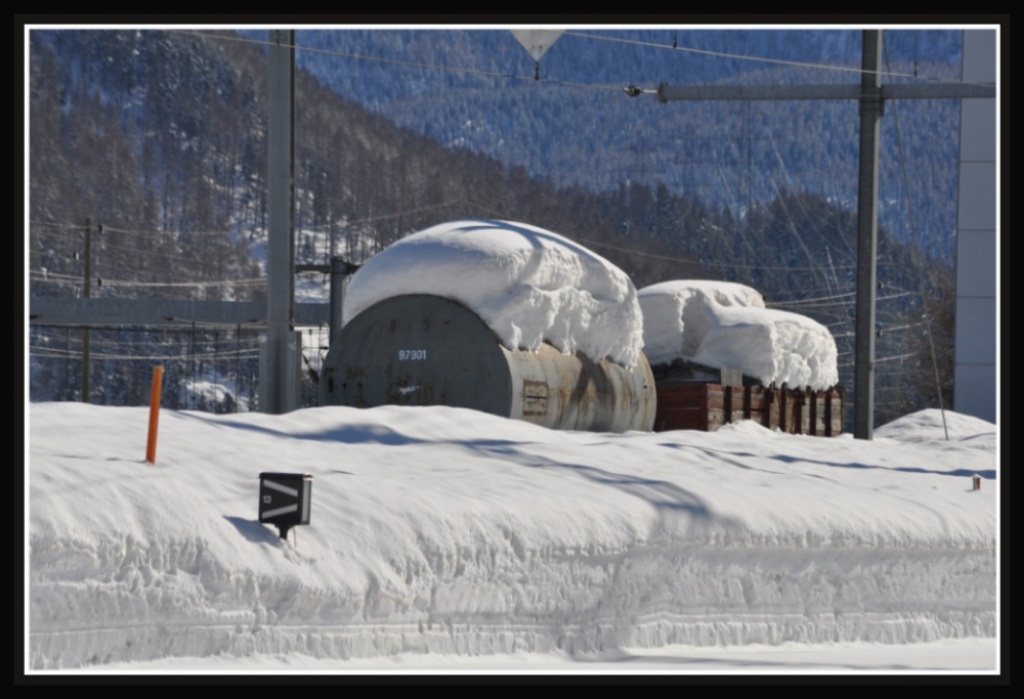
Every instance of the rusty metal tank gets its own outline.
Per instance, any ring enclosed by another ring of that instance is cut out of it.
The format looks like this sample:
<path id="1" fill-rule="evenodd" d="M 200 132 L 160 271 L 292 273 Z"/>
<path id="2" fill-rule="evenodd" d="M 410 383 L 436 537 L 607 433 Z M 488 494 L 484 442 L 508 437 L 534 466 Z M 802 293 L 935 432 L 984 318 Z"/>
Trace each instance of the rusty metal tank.
<path id="1" fill-rule="evenodd" d="M 606 359 L 597 363 L 579 354 L 565 354 L 545 342 L 537 351 L 509 350 L 477 314 L 456 301 L 432 295 L 419 294 L 391 297 L 375 304 L 347 322 L 325 358 L 320 387 L 320 404 L 365 407 L 388 405 L 442 405 L 474 409 L 555 429 L 616 432 L 653 430 L 656 407 L 655 383 L 648 363 L 642 353 L 634 366 L 626 367 Z"/>

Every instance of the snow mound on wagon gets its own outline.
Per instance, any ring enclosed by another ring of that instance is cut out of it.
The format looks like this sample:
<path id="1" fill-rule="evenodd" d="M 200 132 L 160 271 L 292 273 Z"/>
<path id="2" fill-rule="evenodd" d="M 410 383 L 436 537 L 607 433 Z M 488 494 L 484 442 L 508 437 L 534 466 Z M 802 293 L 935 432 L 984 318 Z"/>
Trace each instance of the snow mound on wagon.
<path id="1" fill-rule="evenodd" d="M 809 387 L 815 390 L 831 388 L 838 383 L 837 348 L 833 337 L 827 328 L 812 319 L 794 313 L 766 308 L 761 294 L 750 287 L 736 283 L 701 280 L 674 280 L 639 289 L 638 299 L 643 315 L 645 352 L 651 365 L 667 364 L 678 358 L 717 368 L 736 368 L 765 384 L 787 385 L 793 388 Z"/>
<path id="2" fill-rule="evenodd" d="M 351 279 L 343 307 L 343 324 L 376 303 L 397 295 L 430 294 L 458 301 L 480 316 L 508 349 L 536 350 L 545 341 L 565 353 L 579 352 L 596 362 L 606 357 L 625 366 L 635 365 L 643 347 L 643 324 L 635 286 L 625 273 L 602 257 L 556 233 L 528 224 L 494 220 L 462 220 L 439 224 L 399 240 L 365 263 Z"/>

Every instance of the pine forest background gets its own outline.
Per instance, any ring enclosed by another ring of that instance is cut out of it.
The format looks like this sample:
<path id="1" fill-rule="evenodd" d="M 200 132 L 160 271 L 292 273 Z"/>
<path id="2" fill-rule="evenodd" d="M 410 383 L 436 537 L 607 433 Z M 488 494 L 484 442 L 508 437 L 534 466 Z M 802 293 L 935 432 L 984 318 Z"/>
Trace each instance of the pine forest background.
<path id="1" fill-rule="evenodd" d="M 359 264 L 395 240 L 439 222 L 464 218 L 511 219 L 551 229 L 596 250 L 631 276 L 637 288 L 668 279 L 706 278 L 741 282 L 760 290 L 769 306 L 804 314 L 826 325 L 836 338 L 849 424 L 853 422 L 858 107 L 844 102 L 661 102 L 647 93 L 631 99 L 622 88 L 693 84 L 813 84 L 858 82 L 861 34 L 858 30 L 688 30 L 665 27 L 642 30 L 568 30 L 537 63 L 506 29 L 353 29 L 296 31 L 296 264 L 326 264 L 334 254 Z M 266 299 L 267 31 L 32 29 L 28 43 L 28 291 L 31 296 L 80 297 L 84 292 L 84 232 L 91 231 L 91 297 L 257 300 Z M 927 407 L 952 405 L 954 269 L 959 102 L 955 100 L 888 101 L 881 123 L 875 424 Z M 147 405 L 154 364 L 164 365 L 164 407 L 228 412 L 257 409 L 260 327 L 176 326 L 90 328 L 90 402 L 112 405 Z M 81 400 L 85 328 L 32 325 L 29 330 L 29 400 Z M 960 78 L 960 30 L 885 31 L 883 81 Z M 327 349 L 328 328 L 303 328 L 304 405 L 316 405 L 316 376 Z M 296 276 L 297 301 L 328 301 L 327 276 L 308 272 Z"/>

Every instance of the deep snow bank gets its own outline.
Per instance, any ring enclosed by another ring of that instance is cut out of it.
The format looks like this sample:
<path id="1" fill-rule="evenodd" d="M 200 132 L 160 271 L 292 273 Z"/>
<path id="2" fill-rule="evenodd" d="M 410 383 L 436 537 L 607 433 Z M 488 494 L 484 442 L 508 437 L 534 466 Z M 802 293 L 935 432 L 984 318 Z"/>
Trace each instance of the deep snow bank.
<path id="1" fill-rule="evenodd" d="M 648 286 L 638 291 L 638 301 L 642 311 L 645 354 L 652 365 L 669 363 L 678 358 L 717 368 L 740 368 L 745 375 L 756 378 L 765 384 L 788 385 L 794 388 L 827 389 L 838 383 L 837 352 L 835 341 L 828 329 L 811 319 L 798 314 L 766 308 L 762 297 L 755 289 L 735 283 L 700 280 L 675 280 Z"/>
<path id="2" fill-rule="evenodd" d="M 479 315 L 507 348 L 535 350 L 544 340 L 566 353 L 579 351 L 597 362 L 606 357 L 630 367 L 636 362 L 642 347 L 642 323 L 635 287 L 625 273 L 595 253 L 555 233 L 529 224 L 491 220 L 464 220 L 440 224 L 403 238 L 368 261 L 352 278 L 346 294 L 343 314 L 345 322 L 380 300 L 404 294 L 431 294 L 459 301 Z"/>
<path id="3" fill-rule="evenodd" d="M 944 443 L 953 447 L 970 447 L 994 452 L 998 446 L 996 440 L 997 434 L 996 425 L 976 417 L 948 410 L 932 409 L 925 409 L 898 418 L 874 431 L 874 437 L 880 439 L 893 439 L 904 442 L 937 443 Z"/>
<path id="4" fill-rule="evenodd" d="M 311 408 L 283 415 L 164 412 L 158 465 L 148 467 L 141 458 L 148 410 L 62 403 L 30 405 L 29 647 L 32 668 L 61 668 L 177 656 L 266 653 L 346 658 L 421 652 L 463 654 L 563 651 L 573 653 L 679 643 L 696 645 L 863 641 L 895 643 L 996 634 L 995 466 L 991 451 L 966 447 L 952 452 L 945 441 L 828 440 L 776 433 L 742 422 L 714 433 L 604 434 L 561 432 L 457 408 Z M 311 522 L 287 542 L 255 519 L 260 471 L 308 471 L 314 478 Z M 969 472 L 986 477 L 986 488 L 971 492 Z"/>

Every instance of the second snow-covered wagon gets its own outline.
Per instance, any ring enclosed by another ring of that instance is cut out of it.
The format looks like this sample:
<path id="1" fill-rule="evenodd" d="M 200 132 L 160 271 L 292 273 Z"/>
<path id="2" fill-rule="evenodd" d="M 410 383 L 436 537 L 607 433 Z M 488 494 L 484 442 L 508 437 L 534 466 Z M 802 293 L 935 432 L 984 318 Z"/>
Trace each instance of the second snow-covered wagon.
<path id="1" fill-rule="evenodd" d="M 837 349 L 830 331 L 819 323 L 799 314 L 767 308 L 760 293 L 748 286 L 729 282 L 702 280 L 673 280 L 646 287 L 637 292 L 644 319 L 644 346 L 657 386 L 658 405 L 655 426 L 658 431 L 677 429 L 716 430 L 724 424 L 747 419 L 784 432 L 821 436 L 839 436 L 843 430 L 843 394 L 838 384 Z"/>
<path id="2" fill-rule="evenodd" d="M 488 220 L 469 220 L 441 224 L 404 238 L 375 256 L 353 276 L 344 301 L 344 321 L 337 345 L 329 349 L 321 379 L 321 403 L 369 408 L 382 405 L 442 405 L 474 409 L 558 429 L 620 432 L 653 429 L 656 406 L 655 383 L 642 348 L 642 321 L 634 285 L 623 272 L 603 258 L 555 233 L 528 224 Z"/>

